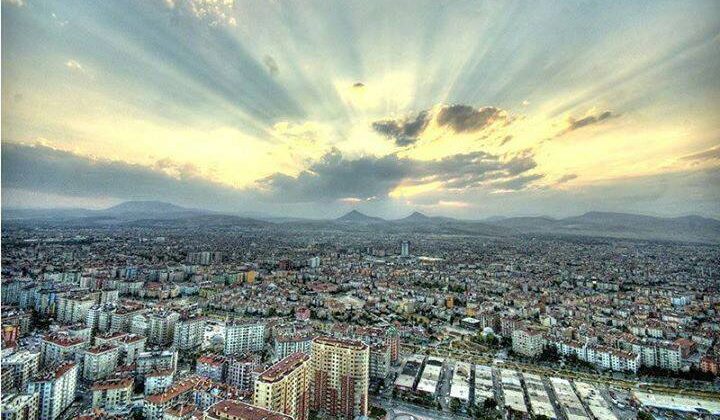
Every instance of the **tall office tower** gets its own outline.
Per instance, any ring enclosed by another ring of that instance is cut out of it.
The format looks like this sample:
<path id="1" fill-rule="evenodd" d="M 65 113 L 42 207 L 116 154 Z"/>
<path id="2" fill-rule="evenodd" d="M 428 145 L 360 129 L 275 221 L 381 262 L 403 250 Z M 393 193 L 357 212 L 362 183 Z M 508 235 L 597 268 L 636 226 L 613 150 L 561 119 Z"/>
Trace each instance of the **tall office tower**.
<path id="1" fill-rule="evenodd" d="M 78 367 L 74 362 L 64 362 L 51 369 L 41 373 L 28 382 L 28 393 L 39 393 L 39 420 L 53 420 L 60 416 L 60 414 L 72 404 L 75 398 L 75 392 L 77 383 Z"/>
<path id="2" fill-rule="evenodd" d="M 159 312 L 154 312 L 147 315 L 148 333 L 148 342 L 157 345 L 167 346 L 173 343 L 175 330 L 175 326 L 180 316 L 177 312 L 167 311 L 161 311 Z"/>
<path id="3" fill-rule="evenodd" d="M 27 350 L 20 350 L 6 357 L 2 361 L 2 368 L 3 372 L 9 372 L 13 378 L 12 382 L 17 390 L 24 392 L 26 388 L 28 381 L 38 372 L 40 364 L 40 353 L 33 353 Z M 7 393 L 7 391 L 3 386 L 3 391 Z"/>
<path id="4" fill-rule="evenodd" d="M 313 374 L 311 382 L 312 396 L 312 408 L 334 417 L 352 419 L 358 416 L 367 416 L 368 406 L 369 360 L 369 347 L 360 341 L 354 340 L 337 339 L 329 337 L 318 337 L 313 340 L 312 347 L 312 366 Z"/>
<path id="5" fill-rule="evenodd" d="M 401 256 L 403 257 L 407 257 L 410 255 L 409 252 L 409 242 L 407 241 L 403 241 L 401 244 Z"/>
<path id="6" fill-rule="evenodd" d="M 233 320 L 226 323 L 225 334 L 224 353 L 227 355 L 235 355 L 249 352 L 262 351 L 264 344 L 265 324 L 252 321 Z"/>
<path id="7" fill-rule="evenodd" d="M 310 356 L 303 353 L 294 353 L 272 366 L 261 374 L 255 383 L 254 392 L 254 405 L 285 414 L 297 420 L 307 420 L 309 412 L 310 384 L 311 369 Z"/>
<path id="8" fill-rule="evenodd" d="M 203 342 L 205 330 L 206 322 L 205 318 L 200 316 L 195 316 L 193 317 L 186 317 L 182 318 L 175 323 L 174 345 L 179 351 L 196 350 L 200 349 Z"/>

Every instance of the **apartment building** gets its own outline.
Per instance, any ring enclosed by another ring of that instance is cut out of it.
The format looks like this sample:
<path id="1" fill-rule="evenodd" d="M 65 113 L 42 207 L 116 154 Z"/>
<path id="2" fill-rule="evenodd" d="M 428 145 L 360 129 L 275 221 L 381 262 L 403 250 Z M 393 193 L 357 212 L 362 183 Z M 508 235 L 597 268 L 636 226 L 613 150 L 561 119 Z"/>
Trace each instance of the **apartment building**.
<path id="1" fill-rule="evenodd" d="M 299 352 L 290 355 L 272 366 L 261 374 L 255 383 L 254 390 L 254 405 L 265 408 L 269 410 L 286 414 L 297 420 L 307 420 L 310 406 L 310 385 L 311 369 L 310 356 Z"/>
<path id="2" fill-rule="evenodd" d="M 339 339 L 328 337 L 318 337 L 313 340 L 312 351 L 311 407 L 328 415 L 341 418 L 352 419 L 358 416 L 366 416 L 368 411 L 369 347 L 360 341 L 354 340 Z"/>

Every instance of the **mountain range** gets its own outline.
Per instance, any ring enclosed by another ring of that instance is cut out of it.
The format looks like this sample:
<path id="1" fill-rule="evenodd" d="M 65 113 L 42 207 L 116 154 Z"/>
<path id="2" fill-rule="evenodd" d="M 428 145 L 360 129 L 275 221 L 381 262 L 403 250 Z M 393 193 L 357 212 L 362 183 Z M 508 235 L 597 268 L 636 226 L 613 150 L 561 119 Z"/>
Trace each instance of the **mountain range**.
<path id="1" fill-rule="evenodd" d="M 251 218 L 199 209 L 187 208 L 159 201 L 128 201 L 103 210 L 73 209 L 2 209 L 2 221 L 8 224 L 38 225 L 87 226 L 209 227 L 243 227 L 295 229 L 327 229 L 367 231 L 379 231 L 391 233 L 423 233 L 473 235 L 497 237 L 519 235 L 589 236 L 647 240 L 660 240 L 720 244 L 720 220 L 696 216 L 666 218 L 623 213 L 601 212 L 589 212 L 579 216 L 556 219 L 549 217 L 493 217 L 480 221 L 428 216 L 417 211 L 404 218 L 391 220 L 372 216 L 353 210 L 336 219 L 328 220 L 314 220 L 295 218 Z"/>

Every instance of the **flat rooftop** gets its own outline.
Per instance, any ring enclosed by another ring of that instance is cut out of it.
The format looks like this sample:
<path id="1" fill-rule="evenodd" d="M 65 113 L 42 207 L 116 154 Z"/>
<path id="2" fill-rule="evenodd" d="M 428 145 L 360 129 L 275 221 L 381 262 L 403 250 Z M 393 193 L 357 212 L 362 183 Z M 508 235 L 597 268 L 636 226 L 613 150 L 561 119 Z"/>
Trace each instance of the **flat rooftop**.
<path id="1" fill-rule="evenodd" d="M 694 413 L 698 414 L 703 413 L 708 413 L 715 416 L 720 414 L 720 401 L 708 400 L 681 396 L 677 396 L 662 394 L 652 394 L 644 392 L 635 391 L 633 393 L 636 399 L 645 406 L 678 411 Z"/>

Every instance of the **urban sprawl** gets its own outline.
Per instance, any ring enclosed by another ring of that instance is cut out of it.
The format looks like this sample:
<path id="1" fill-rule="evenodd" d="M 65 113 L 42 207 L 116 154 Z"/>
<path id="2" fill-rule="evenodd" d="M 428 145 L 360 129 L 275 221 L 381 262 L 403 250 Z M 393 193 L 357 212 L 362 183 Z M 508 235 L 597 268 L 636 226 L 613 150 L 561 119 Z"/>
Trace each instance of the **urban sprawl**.
<path id="1" fill-rule="evenodd" d="M 109 228 L 15 227 L 2 230 L 2 419 L 243 419 L 386 418 L 390 419 L 509 418 L 563 419 L 714 418 L 720 415 L 720 290 L 720 248 L 709 245 L 596 238 L 540 237 L 487 238 L 476 236 L 314 230 L 285 232 L 257 227 L 216 229 L 140 226 Z"/>

